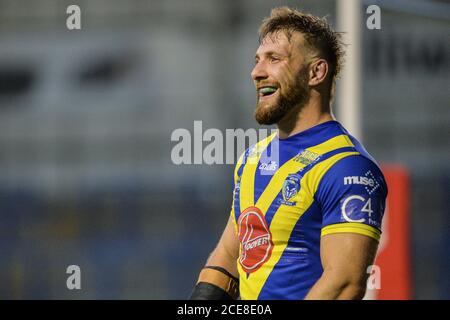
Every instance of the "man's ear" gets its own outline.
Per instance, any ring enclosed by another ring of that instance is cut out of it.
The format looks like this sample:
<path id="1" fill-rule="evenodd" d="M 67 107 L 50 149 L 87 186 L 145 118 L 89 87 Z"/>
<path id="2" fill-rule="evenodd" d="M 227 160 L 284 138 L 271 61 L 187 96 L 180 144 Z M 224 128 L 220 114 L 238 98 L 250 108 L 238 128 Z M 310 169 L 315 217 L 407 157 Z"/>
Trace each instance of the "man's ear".
<path id="1" fill-rule="evenodd" d="M 311 86 L 316 86 L 324 82 L 328 74 L 329 70 L 328 64 L 326 60 L 322 59 L 319 59 L 311 63 L 310 70 L 310 78 L 308 84 Z"/>

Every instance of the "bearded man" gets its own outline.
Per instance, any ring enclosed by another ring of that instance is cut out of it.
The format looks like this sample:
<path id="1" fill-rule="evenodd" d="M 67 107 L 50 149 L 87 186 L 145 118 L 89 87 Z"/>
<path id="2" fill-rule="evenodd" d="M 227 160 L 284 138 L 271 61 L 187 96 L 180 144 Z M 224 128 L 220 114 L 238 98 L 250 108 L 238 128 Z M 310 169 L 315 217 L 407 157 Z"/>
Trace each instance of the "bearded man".
<path id="1" fill-rule="evenodd" d="M 325 20 L 287 7 L 273 9 L 270 17 L 264 20 L 259 30 L 260 44 L 255 56 L 255 65 L 251 74 L 257 93 L 255 116 L 258 123 L 266 125 L 277 124 L 278 131 L 250 148 L 241 156 L 235 168 L 233 202 L 230 217 L 220 240 L 208 259 L 191 294 L 191 299 L 304 299 L 361 299 L 365 295 L 368 268 L 374 261 L 381 232 L 381 226 L 387 192 L 385 180 L 379 167 L 363 146 L 334 119 L 331 109 L 336 77 L 341 69 L 343 49 L 339 34 L 331 29 Z"/>

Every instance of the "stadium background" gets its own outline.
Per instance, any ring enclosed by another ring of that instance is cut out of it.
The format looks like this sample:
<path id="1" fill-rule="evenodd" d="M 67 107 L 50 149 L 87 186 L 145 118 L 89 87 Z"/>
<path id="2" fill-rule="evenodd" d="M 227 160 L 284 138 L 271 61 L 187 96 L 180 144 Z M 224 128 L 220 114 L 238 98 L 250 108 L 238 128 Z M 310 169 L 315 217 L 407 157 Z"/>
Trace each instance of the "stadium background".
<path id="1" fill-rule="evenodd" d="M 227 219 L 231 200 L 233 165 L 174 165 L 171 161 L 171 132 L 178 127 L 193 131 L 193 120 L 203 120 L 203 128 L 252 128 L 255 95 L 250 76 L 257 39 L 257 26 L 274 5 L 287 4 L 328 18 L 335 25 L 336 2 L 332 1 L 201 0 L 121 1 L 0 0 L 0 299 L 95 299 L 182 299 L 188 295 L 208 254 L 215 244 Z M 364 6 L 377 3 L 382 9 L 382 30 L 367 30 L 363 19 L 362 117 L 363 143 L 380 162 L 400 164 L 409 171 L 410 185 L 410 236 L 412 299 L 450 299 L 450 211 L 448 205 L 450 183 L 449 150 L 449 46 L 450 6 L 447 1 L 374 1 L 364 1 Z M 81 31 L 67 31 L 65 10 L 70 3 L 81 6 L 82 27 Z M 82 289 L 71 291 L 66 288 L 66 267 L 72 264 L 80 265 L 82 272 Z"/>

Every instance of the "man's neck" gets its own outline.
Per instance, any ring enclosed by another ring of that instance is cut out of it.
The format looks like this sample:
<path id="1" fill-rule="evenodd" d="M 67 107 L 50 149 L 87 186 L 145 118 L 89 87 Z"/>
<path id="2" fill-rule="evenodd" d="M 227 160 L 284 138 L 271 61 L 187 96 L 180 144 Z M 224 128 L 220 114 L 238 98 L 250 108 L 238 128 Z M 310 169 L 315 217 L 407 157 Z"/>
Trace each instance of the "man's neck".
<path id="1" fill-rule="evenodd" d="M 279 132 L 279 139 L 285 139 L 291 136 L 306 130 L 317 125 L 331 120 L 335 120 L 333 116 L 329 110 L 329 107 L 325 108 L 318 103 L 314 103 L 311 99 L 305 106 L 301 107 L 295 108 L 280 121 L 277 125 Z"/>

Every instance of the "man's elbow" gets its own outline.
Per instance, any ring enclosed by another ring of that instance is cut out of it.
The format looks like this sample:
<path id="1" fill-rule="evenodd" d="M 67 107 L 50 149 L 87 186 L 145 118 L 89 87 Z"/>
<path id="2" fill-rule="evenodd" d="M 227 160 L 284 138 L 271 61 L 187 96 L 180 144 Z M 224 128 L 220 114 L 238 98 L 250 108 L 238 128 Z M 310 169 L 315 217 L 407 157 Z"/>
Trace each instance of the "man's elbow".
<path id="1" fill-rule="evenodd" d="M 366 290 L 366 283 L 362 281 L 359 281 L 355 282 L 348 282 L 344 285 L 340 294 L 337 299 L 346 300 L 361 300 L 365 296 Z"/>

